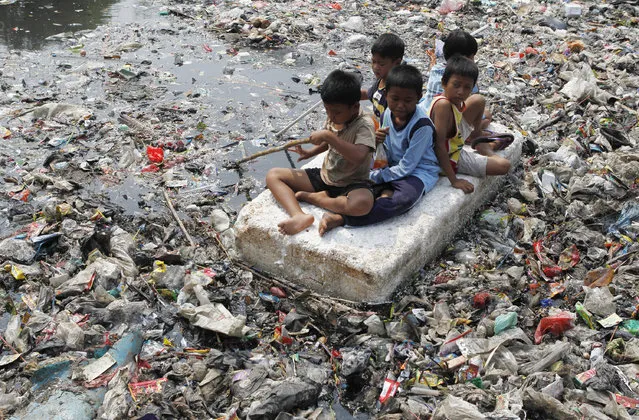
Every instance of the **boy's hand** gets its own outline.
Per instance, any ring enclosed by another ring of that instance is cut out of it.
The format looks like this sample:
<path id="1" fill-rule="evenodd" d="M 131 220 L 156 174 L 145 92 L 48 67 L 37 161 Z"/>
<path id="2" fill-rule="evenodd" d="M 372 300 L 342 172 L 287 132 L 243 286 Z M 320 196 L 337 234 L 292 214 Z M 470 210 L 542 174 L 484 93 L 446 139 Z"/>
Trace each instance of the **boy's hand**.
<path id="1" fill-rule="evenodd" d="M 297 145 L 295 146 L 287 149 L 288 151 L 293 152 L 299 155 L 299 157 L 297 160 L 297 162 L 307 159 L 313 156 L 310 152 L 310 150 L 307 150 L 303 149 L 301 145 Z"/>
<path id="2" fill-rule="evenodd" d="M 375 132 L 375 136 L 376 144 L 379 144 L 384 142 L 387 135 L 388 135 L 390 126 L 385 128 L 381 128 L 379 129 Z"/>
<path id="3" fill-rule="evenodd" d="M 320 145 L 323 143 L 327 142 L 327 136 L 333 135 L 332 134 L 329 130 L 320 130 L 318 131 L 312 132 L 310 136 L 309 137 L 311 141 L 312 144 L 316 145 Z"/>
<path id="4" fill-rule="evenodd" d="M 454 188 L 460 189 L 466 194 L 472 193 L 474 191 L 474 187 L 473 184 L 466 180 L 462 179 L 457 179 L 451 183 Z"/>

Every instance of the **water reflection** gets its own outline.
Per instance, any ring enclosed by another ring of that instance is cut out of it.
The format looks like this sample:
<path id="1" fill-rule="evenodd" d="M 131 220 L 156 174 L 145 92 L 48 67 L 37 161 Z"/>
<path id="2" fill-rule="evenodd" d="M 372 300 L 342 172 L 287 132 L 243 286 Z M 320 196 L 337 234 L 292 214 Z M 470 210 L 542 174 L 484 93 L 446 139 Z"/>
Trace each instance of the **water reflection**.
<path id="1" fill-rule="evenodd" d="M 51 0 L 47 1 L 29 0 L 19 1 L 13 4 L 0 6 L 0 43 L 11 49 L 21 49 L 36 50 L 42 48 L 47 37 L 61 32 L 93 29 L 110 18 L 109 9 L 121 0 Z"/>

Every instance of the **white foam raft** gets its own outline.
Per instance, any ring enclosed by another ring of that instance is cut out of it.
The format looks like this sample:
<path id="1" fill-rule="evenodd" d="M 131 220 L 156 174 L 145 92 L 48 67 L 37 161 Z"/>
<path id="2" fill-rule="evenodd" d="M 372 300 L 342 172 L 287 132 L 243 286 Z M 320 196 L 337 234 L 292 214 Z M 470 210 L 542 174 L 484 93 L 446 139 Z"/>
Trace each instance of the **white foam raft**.
<path id="1" fill-rule="evenodd" d="M 289 216 L 267 190 L 243 207 L 234 226 L 236 249 L 246 263 L 260 270 L 334 297 L 365 302 L 385 301 L 399 285 L 410 279 L 425 265 L 437 257 L 483 204 L 493 198 L 504 181 L 504 176 L 481 179 L 467 176 L 459 176 L 473 183 L 476 191 L 466 195 L 461 190 L 452 188 L 447 178 L 441 177 L 434 189 L 427 194 L 407 213 L 376 225 L 352 228 L 339 227 L 320 237 L 318 233 L 318 224 L 324 210 L 302 202 L 302 210 L 315 216 L 315 222 L 310 228 L 293 236 L 287 236 L 278 232 L 277 224 Z M 520 159 L 523 137 L 515 132 L 515 142 L 499 154 L 509 159 L 514 167 Z M 320 166 L 324 156 L 317 156 L 307 167 Z M 496 131 L 505 131 L 498 126 Z"/>

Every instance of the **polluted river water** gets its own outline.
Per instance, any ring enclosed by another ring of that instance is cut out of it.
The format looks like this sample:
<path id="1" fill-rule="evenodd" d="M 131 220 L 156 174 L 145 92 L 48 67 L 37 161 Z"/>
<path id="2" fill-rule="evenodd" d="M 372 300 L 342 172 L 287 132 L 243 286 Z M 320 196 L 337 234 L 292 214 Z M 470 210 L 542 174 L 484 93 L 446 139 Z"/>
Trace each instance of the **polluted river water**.
<path id="1" fill-rule="evenodd" d="M 7 84 L 29 89 L 31 97 L 22 96 L 22 100 L 29 103 L 51 100 L 62 93 L 68 103 L 100 103 L 93 111 L 96 118 L 111 118 L 119 113 L 158 108 L 170 111 L 179 100 L 188 102 L 201 113 L 191 127 L 202 121 L 207 127 L 205 131 L 191 133 L 212 141 L 203 150 L 221 147 L 225 152 L 207 163 L 207 172 L 215 172 L 215 177 L 209 175 L 207 181 L 182 185 L 187 192 L 207 191 L 206 185 L 213 185 L 211 191 L 223 196 L 230 209 L 238 210 L 246 200 L 255 197 L 264 187 L 264 176 L 270 167 L 296 167 L 297 157 L 286 151 L 260 158 L 237 169 L 228 168 L 228 163 L 280 143 L 273 135 L 320 99 L 301 79 L 315 80 L 332 70 L 328 62 L 287 48 L 236 50 L 224 41 L 188 28 L 175 16 L 167 16 L 165 10 L 156 3 L 136 0 L 73 2 L 19 2 L 0 6 L 0 58 L 4 60 L 3 77 Z M 116 182 L 106 182 L 98 177 L 84 184 L 83 197 L 96 195 L 104 202 L 117 207 L 126 215 L 135 215 L 145 203 L 140 199 L 154 189 L 132 172 Z M 68 150 L 43 146 L 44 138 L 40 137 L 35 141 L 22 143 L 10 153 L 18 164 Z M 315 111 L 285 133 L 282 139 L 307 136 L 312 130 L 319 128 L 326 114 L 319 106 Z M 105 71 L 137 75 L 125 88 L 115 87 L 94 74 Z M 176 135 L 174 124 L 166 124 L 166 135 L 192 141 L 182 125 Z M 99 153 L 110 153 L 115 145 L 106 140 L 95 144 Z M 111 53 L 113 46 L 133 26 L 134 38 L 128 34 L 116 53 Z M 252 186 L 243 190 L 237 186 L 246 180 Z M 326 67 L 323 71 L 317 72 L 317 65 Z M 296 65 L 286 64 L 292 57 Z"/>

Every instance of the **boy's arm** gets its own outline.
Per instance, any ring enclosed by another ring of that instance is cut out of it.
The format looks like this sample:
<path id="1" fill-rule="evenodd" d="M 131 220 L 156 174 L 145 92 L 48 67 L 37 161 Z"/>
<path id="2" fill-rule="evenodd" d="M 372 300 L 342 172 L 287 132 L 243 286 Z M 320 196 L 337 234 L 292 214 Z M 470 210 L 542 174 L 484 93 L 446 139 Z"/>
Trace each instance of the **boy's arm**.
<path id="1" fill-rule="evenodd" d="M 409 142 L 409 146 L 397 164 L 391 167 L 387 167 L 376 171 L 371 172 L 370 179 L 377 183 L 389 182 L 411 175 L 421 160 L 428 147 L 432 147 L 433 131 L 429 124 L 416 130 Z"/>
<path id="2" fill-rule="evenodd" d="M 435 151 L 440 167 L 454 188 L 462 189 L 466 193 L 473 192 L 474 186 L 469 182 L 462 179 L 458 179 L 452 167 L 447 149 L 448 137 L 447 137 L 451 127 L 455 125 L 454 116 L 450 103 L 447 101 L 438 101 L 433 108 L 434 117 L 433 121 L 435 126 L 436 137 L 435 144 Z"/>
<path id="3" fill-rule="evenodd" d="M 360 100 L 368 100 L 368 91 L 363 89 L 361 91 Z"/>
<path id="4" fill-rule="evenodd" d="M 298 145 L 292 148 L 290 148 L 287 150 L 297 153 L 300 157 L 298 158 L 298 162 L 307 159 L 311 158 L 321 153 L 322 153 L 328 149 L 328 145 L 324 143 L 320 144 L 321 145 L 316 145 L 310 149 L 303 149 L 301 145 Z"/>
<path id="5" fill-rule="evenodd" d="M 343 141 L 332 132 L 328 130 L 321 130 L 312 133 L 310 137 L 313 143 L 320 146 L 322 143 L 333 146 L 346 160 L 354 164 L 361 164 L 368 156 L 372 148 L 364 144 L 353 144 Z"/>

